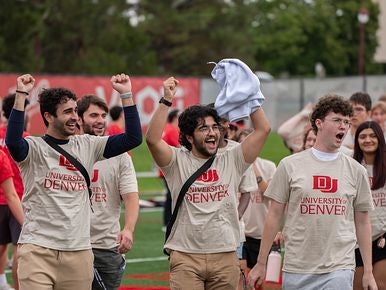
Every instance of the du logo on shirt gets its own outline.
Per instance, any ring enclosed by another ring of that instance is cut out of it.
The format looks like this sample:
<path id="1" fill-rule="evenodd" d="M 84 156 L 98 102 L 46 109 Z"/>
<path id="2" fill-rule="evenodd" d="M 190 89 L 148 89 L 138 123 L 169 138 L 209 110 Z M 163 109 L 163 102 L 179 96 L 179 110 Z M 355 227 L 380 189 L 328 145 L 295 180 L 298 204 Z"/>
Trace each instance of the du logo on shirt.
<path id="1" fill-rule="evenodd" d="M 338 179 L 334 179 L 329 176 L 313 176 L 313 189 L 316 189 L 322 191 L 320 192 L 329 193 L 333 193 L 337 192 L 338 184 Z"/>
<path id="2" fill-rule="evenodd" d="M 217 172 L 216 169 L 210 169 L 202 174 L 197 180 L 199 181 L 208 182 L 214 182 L 219 180 L 219 177 Z"/>
<path id="3" fill-rule="evenodd" d="M 69 170 L 74 171 L 78 171 L 78 169 L 69 161 L 62 155 L 60 155 L 59 161 L 59 165 L 65 167 Z"/>

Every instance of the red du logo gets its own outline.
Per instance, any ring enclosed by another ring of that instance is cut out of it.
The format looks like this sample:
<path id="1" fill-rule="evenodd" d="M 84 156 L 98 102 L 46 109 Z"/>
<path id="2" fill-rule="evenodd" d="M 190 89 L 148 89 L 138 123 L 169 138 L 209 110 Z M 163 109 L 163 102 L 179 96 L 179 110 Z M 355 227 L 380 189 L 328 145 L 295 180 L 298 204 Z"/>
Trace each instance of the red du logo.
<path id="1" fill-rule="evenodd" d="M 202 174 L 197 180 L 199 181 L 208 182 L 214 182 L 219 180 L 219 178 L 216 170 L 214 169 L 215 170 L 210 169 Z"/>
<path id="2" fill-rule="evenodd" d="M 62 155 L 60 155 L 59 161 L 59 165 L 67 168 L 68 170 L 77 171 L 77 168 Z"/>
<path id="3" fill-rule="evenodd" d="M 313 176 L 313 189 L 317 189 L 325 193 L 335 193 L 337 190 L 338 184 L 338 180 L 336 179 L 332 179 L 331 177 L 327 176 Z"/>
<path id="4" fill-rule="evenodd" d="M 99 170 L 98 169 L 94 169 L 93 173 L 93 177 L 91 181 L 92 182 L 96 182 L 98 180 L 99 174 Z"/>

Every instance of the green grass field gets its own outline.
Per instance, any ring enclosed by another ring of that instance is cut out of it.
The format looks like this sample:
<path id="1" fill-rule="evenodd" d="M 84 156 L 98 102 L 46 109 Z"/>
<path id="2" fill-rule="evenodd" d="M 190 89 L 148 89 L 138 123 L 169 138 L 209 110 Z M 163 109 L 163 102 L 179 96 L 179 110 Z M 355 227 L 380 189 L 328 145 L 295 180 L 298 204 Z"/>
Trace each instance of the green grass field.
<path id="1" fill-rule="evenodd" d="M 168 264 L 167 257 L 163 255 L 162 249 L 163 249 L 164 234 L 161 229 L 162 227 L 162 208 L 151 210 L 141 210 L 134 237 L 134 246 L 130 253 L 126 255 L 127 261 L 127 265 L 122 282 L 122 289 L 164 289 L 168 289 Z M 289 154 L 288 150 L 284 146 L 282 141 L 276 133 L 271 133 L 263 149 L 261 156 L 273 161 L 277 164 L 283 157 Z M 132 150 L 132 155 L 135 167 L 137 172 L 150 171 L 154 170 L 154 164 L 144 141 L 139 148 Z M 148 199 L 160 194 L 164 191 L 163 184 L 160 179 L 156 178 L 139 178 L 140 199 Z M 278 289 L 277 285 L 263 288 L 267 290 Z M 7 280 L 11 282 L 11 276 L 8 270 Z"/>

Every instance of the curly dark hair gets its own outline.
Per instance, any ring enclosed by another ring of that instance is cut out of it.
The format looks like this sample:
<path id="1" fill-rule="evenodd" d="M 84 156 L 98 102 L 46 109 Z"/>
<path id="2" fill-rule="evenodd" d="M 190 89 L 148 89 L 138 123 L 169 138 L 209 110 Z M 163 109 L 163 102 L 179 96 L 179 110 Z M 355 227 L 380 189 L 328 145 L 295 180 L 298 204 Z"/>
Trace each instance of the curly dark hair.
<path id="1" fill-rule="evenodd" d="M 111 108 L 110 109 L 109 113 L 111 118 L 113 121 L 117 121 L 119 118 L 123 110 L 122 106 L 120 106 L 116 105 Z"/>
<path id="2" fill-rule="evenodd" d="M 361 163 L 364 157 L 363 151 L 361 149 L 358 142 L 359 134 L 364 130 L 370 128 L 373 130 L 378 140 L 378 148 L 377 148 L 373 166 L 373 177 L 372 190 L 378 189 L 384 186 L 386 181 L 386 147 L 383 132 L 381 128 L 376 122 L 372 121 L 366 121 L 361 124 L 357 129 L 355 134 L 354 145 L 354 151 L 353 158 Z"/>
<path id="3" fill-rule="evenodd" d="M 2 107 L 3 115 L 8 121 L 11 112 L 14 105 L 15 98 L 15 94 L 10 94 L 6 96 L 5 96 L 2 101 Z M 26 98 L 24 108 L 26 108 L 29 104 L 29 100 L 27 99 Z"/>
<path id="4" fill-rule="evenodd" d="M 320 98 L 313 111 L 310 117 L 311 127 L 317 135 L 318 129 L 315 123 L 316 119 L 324 120 L 324 119 L 328 113 L 333 112 L 337 114 L 342 114 L 343 116 L 347 116 L 351 117 L 353 114 L 353 110 L 351 105 L 349 101 L 345 99 L 341 96 L 333 94 L 330 94 Z"/>
<path id="5" fill-rule="evenodd" d="M 45 125 L 48 127 L 48 123 L 44 116 L 44 113 L 47 112 L 52 116 L 57 117 L 57 111 L 58 105 L 66 102 L 71 99 L 76 101 L 77 97 L 73 92 L 67 89 L 63 88 L 50 88 L 44 90 L 39 94 L 40 112 L 42 116 Z"/>
<path id="6" fill-rule="evenodd" d="M 192 150 L 192 144 L 188 141 L 187 136 L 193 136 L 195 130 L 198 126 L 204 119 L 206 117 L 213 117 L 214 121 L 220 126 L 220 118 L 217 113 L 215 109 L 208 106 L 198 105 L 193 106 L 189 107 L 179 115 L 179 127 L 180 131 L 179 140 L 180 144 L 185 147 L 190 151 Z"/>

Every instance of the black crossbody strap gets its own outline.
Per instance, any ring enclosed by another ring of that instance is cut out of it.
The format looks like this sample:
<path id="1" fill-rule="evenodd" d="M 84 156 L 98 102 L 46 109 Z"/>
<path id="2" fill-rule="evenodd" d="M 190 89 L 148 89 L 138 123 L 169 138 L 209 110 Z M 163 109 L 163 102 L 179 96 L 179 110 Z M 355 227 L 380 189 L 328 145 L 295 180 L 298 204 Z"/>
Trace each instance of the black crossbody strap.
<path id="1" fill-rule="evenodd" d="M 54 149 L 66 157 L 66 158 L 72 165 L 76 167 L 83 176 L 84 177 L 87 184 L 87 187 L 89 195 L 90 202 L 91 202 L 92 192 L 90 188 L 90 184 L 91 184 L 89 175 L 87 171 L 83 165 L 74 157 L 60 146 L 56 143 L 50 138 L 46 136 L 42 136 L 43 140 Z"/>
<path id="2" fill-rule="evenodd" d="M 169 237 L 174 224 L 176 220 L 179 208 L 183 201 L 186 193 L 189 188 L 197 178 L 201 176 L 212 164 L 216 156 L 217 155 L 213 155 L 194 173 L 192 174 L 182 187 L 179 193 L 175 207 L 170 220 L 167 226 L 165 236 L 165 242 L 167 241 L 168 237 Z M 169 252 L 168 254 L 164 248 L 164 254 L 169 256 Z"/>

